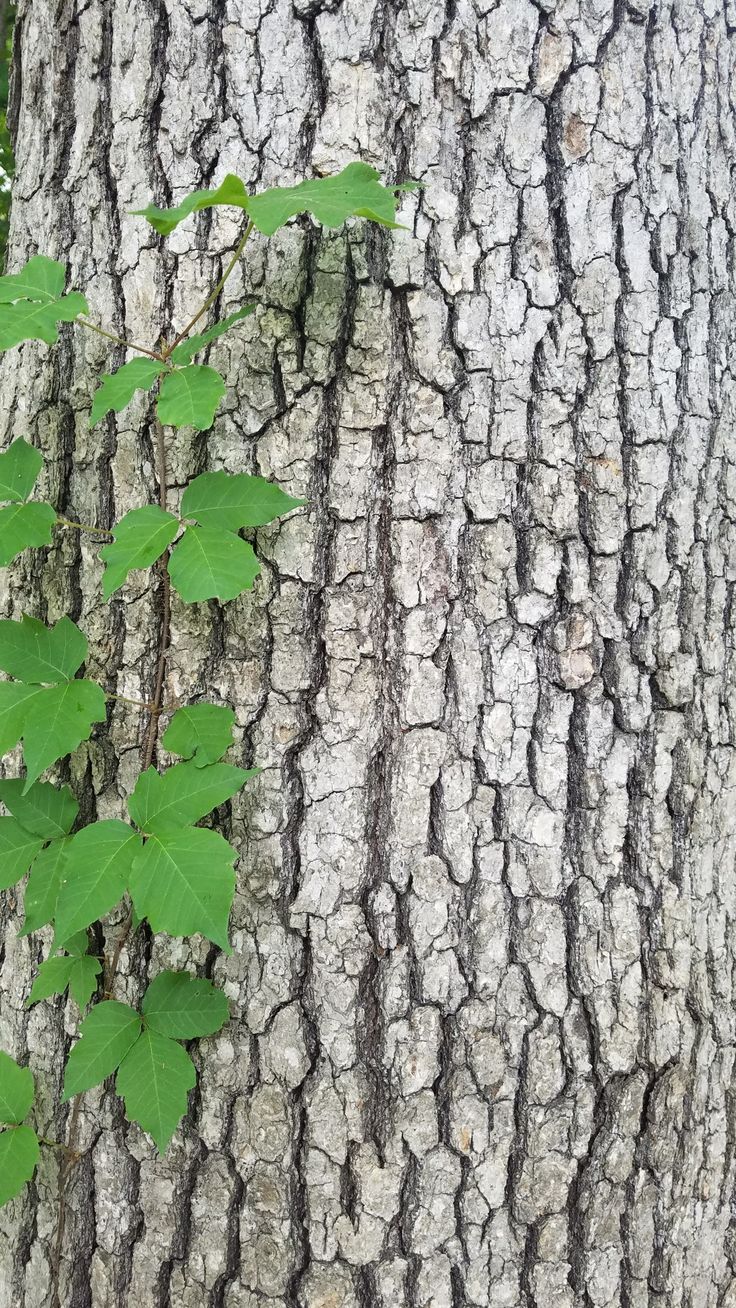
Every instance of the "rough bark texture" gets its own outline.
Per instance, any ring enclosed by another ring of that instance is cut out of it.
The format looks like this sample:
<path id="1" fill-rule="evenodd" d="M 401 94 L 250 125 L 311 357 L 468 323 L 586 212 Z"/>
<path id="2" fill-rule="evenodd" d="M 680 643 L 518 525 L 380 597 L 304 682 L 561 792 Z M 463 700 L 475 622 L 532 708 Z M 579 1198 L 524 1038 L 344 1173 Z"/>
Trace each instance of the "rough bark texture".
<path id="1" fill-rule="evenodd" d="M 229 959 L 198 941 L 138 940 L 126 954 L 119 994 L 135 1002 L 150 971 L 165 963 L 201 968 L 227 988 L 235 1019 L 221 1036 L 197 1047 L 201 1078 L 189 1117 L 162 1161 L 109 1092 L 86 1096 L 81 1121 L 84 1153 L 71 1182 L 59 1297 L 66 1308 L 725 1308 L 734 1305 L 734 710 L 731 626 L 736 569 L 734 423 L 734 4 L 555 0 L 20 0 L 16 76 L 17 157 L 11 263 L 38 249 L 66 260 L 98 317 L 140 340 L 180 324 L 215 277 L 237 225 L 228 214 L 188 221 L 164 246 L 128 210 L 238 172 L 249 185 L 283 183 L 363 157 L 391 178 L 422 177 L 428 189 L 402 206 L 414 233 L 326 234 L 302 223 L 250 248 L 243 282 L 260 310 L 213 351 L 232 384 L 211 434 L 178 433 L 169 458 L 175 487 L 205 468 L 260 471 L 310 499 L 310 510 L 256 537 L 264 572 L 254 594 L 230 606 L 175 607 L 167 697 L 217 696 L 237 707 L 243 759 L 266 769 L 225 822 L 242 853 Z M 143 402 L 90 432 L 92 377 L 115 357 L 95 338 L 66 332 L 59 350 L 29 344 L 3 366 L 7 434 L 28 434 L 47 456 L 47 486 L 62 512 L 106 524 L 156 495 L 149 410 Z M 75 617 L 93 641 L 93 668 L 118 694 L 150 695 L 158 624 L 157 587 L 141 575 L 106 609 L 96 547 L 72 537 L 12 573 L 6 609 Z M 0 1044 L 32 1063 L 45 1133 L 64 1135 L 59 1083 L 77 1012 L 61 1003 L 22 1007 L 46 939 L 18 940 L 12 898 L 2 964 Z M 28 1195 L 0 1213 L 0 1308 L 48 1305 L 59 1178 L 49 1151 Z M 90 813 L 118 814 L 135 778 L 142 726 L 138 712 L 122 705 L 69 772 Z"/>

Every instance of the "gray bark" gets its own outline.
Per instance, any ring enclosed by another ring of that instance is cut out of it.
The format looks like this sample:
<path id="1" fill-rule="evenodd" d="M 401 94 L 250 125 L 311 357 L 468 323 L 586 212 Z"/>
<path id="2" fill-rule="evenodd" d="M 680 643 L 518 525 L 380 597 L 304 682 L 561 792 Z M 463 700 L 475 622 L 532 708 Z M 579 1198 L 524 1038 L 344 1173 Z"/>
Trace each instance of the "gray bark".
<path id="1" fill-rule="evenodd" d="M 110 1089 L 84 1099 L 81 1158 L 72 1179 L 60 1278 L 63 1308 L 726 1308 L 734 1305 L 734 679 L 731 635 L 734 553 L 734 4 L 592 0 L 325 0 L 20 0 L 16 78 L 17 158 L 10 264 L 37 250 L 65 259 L 98 318 L 144 341 L 181 324 L 216 275 L 237 223 L 228 213 L 189 221 L 163 246 L 129 210 L 238 173 L 250 187 L 286 182 L 363 157 L 393 179 L 420 177 L 428 186 L 401 209 L 413 233 L 324 233 L 300 223 L 253 247 L 223 307 L 253 295 L 259 312 L 212 351 L 231 387 L 210 435 L 177 434 L 169 458 L 176 487 L 204 468 L 259 471 L 310 499 L 309 510 L 256 537 L 264 574 L 254 593 L 229 606 L 175 607 L 167 697 L 207 695 L 237 707 L 241 757 L 265 772 L 233 808 L 231 834 L 242 854 L 229 958 L 197 941 L 137 940 L 126 954 L 120 996 L 136 1001 L 149 972 L 165 964 L 200 968 L 227 988 L 235 1017 L 221 1036 L 198 1045 L 199 1090 L 165 1160 L 124 1116 Z M 155 494 L 149 407 L 141 400 L 103 428 L 87 426 L 93 376 L 118 356 L 96 339 L 66 332 L 59 350 L 29 344 L 3 366 L 7 434 L 30 436 L 47 457 L 46 487 L 63 512 L 106 525 Z M 12 571 L 6 611 L 74 616 L 92 640 L 92 670 L 121 695 L 150 695 L 157 631 L 156 587 L 139 575 L 110 608 L 101 605 L 98 549 L 66 535 L 51 552 Z M 0 981 L 0 1045 L 30 1060 L 40 1089 L 39 1123 L 61 1139 L 60 1071 L 77 1019 L 72 1005 L 22 1006 L 47 938 L 19 939 L 12 897 Z M 50 1151 L 26 1196 L 0 1213 L 0 1308 L 48 1304 L 59 1176 Z M 142 725 L 138 712 L 121 704 L 69 772 L 91 815 L 119 814 L 135 778 Z"/>

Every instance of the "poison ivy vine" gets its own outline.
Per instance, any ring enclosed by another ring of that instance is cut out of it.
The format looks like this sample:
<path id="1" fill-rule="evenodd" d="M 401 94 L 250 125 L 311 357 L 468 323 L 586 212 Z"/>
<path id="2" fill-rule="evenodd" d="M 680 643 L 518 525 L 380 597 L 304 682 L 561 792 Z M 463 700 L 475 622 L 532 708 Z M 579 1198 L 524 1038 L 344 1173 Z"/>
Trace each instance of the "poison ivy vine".
<path id="1" fill-rule="evenodd" d="M 355 216 L 394 228 L 398 195 L 416 184 L 384 187 L 372 167 L 353 162 L 339 174 L 250 195 L 239 178 L 228 176 L 216 190 L 196 190 L 174 208 L 139 211 L 162 237 L 195 211 L 224 204 L 244 211 L 244 230 L 220 280 L 188 323 L 168 340 L 157 334 L 157 346 L 140 346 L 91 321 L 87 301 L 78 291 L 67 291 L 64 265 L 37 253 L 18 271 L 0 278 L 0 350 L 32 340 L 55 344 L 62 324 L 73 323 L 126 347 L 135 357 L 100 378 L 91 400 L 92 425 L 123 409 L 138 391 L 151 391 L 156 410 L 158 503 L 135 507 L 109 529 L 69 521 L 43 500 L 32 498 L 42 466 L 42 455 L 25 439 L 16 439 L 0 457 L 0 563 L 5 567 L 24 550 L 50 546 L 56 530 L 85 530 L 107 541 L 100 550 L 105 601 L 126 584 L 130 572 L 154 567 L 161 589 L 162 617 L 152 700 L 141 706 L 149 715 L 140 774 L 127 801 L 128 821 L 113 817 L 79 826 L 79 806 L 70 788 L 39 778 L 80 745 L 105 718 L 109 693 L 91 677 L 80 674 L 89 653 L 86 635 L 66 616 L 50 627 L 29 614 L 0 625 L 0 754 L 21 745 L 25 776 L 0 780 L 0 889 L 7 890 L 25 877 L 23 935 L 53 927 L 49 956 L 41 963 L 27 1002 L 32 1005 L 67 992 L 84 1016 L 64 1072 L 64 1101 L 79 1095 L 113 1077 L 128 1118 L 146 1131 L 163 1153 L 184 1113 L 197 1072 L 184 1043 L 217 1033 L 230 1018 L 226 996 L 210 981 L 184 972 L 164 971 L 151 981 L 138 1011 L 113 997 L 118 961 L 128 933 L 146 921 L 152 931 L 181 937 L 199 934 L 229 953 L 228 922 L 235 891 L 236 850 L 217 829 L 198 824 L 233 797 L 259 772 L 223 761 L 231 745 L 235 716 L 231 706 L 199 702 L 174 710 L 162 739 L 163 748 L 182 760 L 161 771 L 154 764 L 161 717 L 170 621 L 170 585 L 185 604 L 232 600 L 253 587 L 260 566 L 252 542 L 241 534 L 282 517 L 305 504 L 261 477 L 213 470 L 195 478 L 184 490 L 178 515 L 167 506 L 166 426 L 209 430 L 226 388 L 221 374 L 195 357 L 255 311 L 250 303 L 195 334 L 194 329 L 212 309 L 254 231 L 269 237 L 292 218 L 306 212 L 329 228 Z M 0 1052 L 0 1204 L 14 1197 L 32 1176 L 44 1141 L 25 1121 L 34 1103 L 32 1073 Z M 130 906 L 109 958 L 95 953 L 91 928 L 123 901 Z M 73 1124 L 63 1149 L 74 1154 Z M 97 994 L 104 975 L 105 998 Z"/>

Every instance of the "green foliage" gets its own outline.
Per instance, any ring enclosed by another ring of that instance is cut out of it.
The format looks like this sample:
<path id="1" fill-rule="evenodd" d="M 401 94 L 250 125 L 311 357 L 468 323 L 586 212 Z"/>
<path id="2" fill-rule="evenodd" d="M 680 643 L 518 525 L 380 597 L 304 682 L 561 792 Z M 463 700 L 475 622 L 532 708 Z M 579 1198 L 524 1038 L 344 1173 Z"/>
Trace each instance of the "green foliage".
<path id="1" fill-rule="evenodd" d="M 159 375 L 166 370 L 166 364 L 142 356 L 123 365 L 113 373 L 104 375 L 94 397 L 90 417 L 90 424 L 94 425 L 109 411 L 119 412 L 129 403 L 137 390 L 148 390 Z"/>
<path id="2" fill-rule="evenodd" d="M 227 764 L 216 763 L 200 768 L 189 761 L 174 766 L 161 774 L 151 767 L 140 775 L 133 793 L 128 802 L 131 818 L 145 834 L 162 834 L 197 822 L 213 809 L 230 799 L 258 770 L 247 771 Z"/>
<path id="3" fill-rule="evenodd" d="M 165 749 L 185 759 L 191 759 L 197 767 L 201 768 L 220 759 L 232 745 L 232 729 L 235 722 L 235 714 L 231 708 L 203 703 L 178 709 L 161 739 Z"/>
<path id="4" fill-rule="evenodd" d="M 183 495 L 181 508 L 182 518 L 193 518 L 203 526 L 235 532 L 242 528 L 261 526 L 305 504 L 305 500 L 293 498 L 275 484 L 261 477 L 242 474 L 230 475 L 222 470 L 202 474 L 190 482 Z"/>
<path id="5" fill-rule="evenodd" d="M 219 833 L 206 829 L 190 827 L 152 836 L 134 862 L 129 890 L 139 916 L 148 919 L 153 932 L 164 931 L 173 936 L 186 936 L 200 933 L 229 953 L 228 921 L 235 888 L 234 864 L 237 856 L 235 851 Z"/>
<path id="6" fill-rule="evenodd" d="M 10 680 L 0 681 L 0 754 L 22 742 L 26 777 L 0 779 L 0 800 L 9 813 L 0 817 L 0 889 L 7 889 L 26 875 L 24 935 L 53 924 L 53 954 L 41 962 L 27 1005 L 68 992 L 83 1011 L 96 991 L 104 960 L 89 953 L 88 929 L 128 894 L 133 904 L 114 957 L 128 932 L 147 919 L 152 930 L 178 936 L 203 935 L 229 953 L 228 923 L 235 890 L 235 851 L 217 830 L 195 825 L 235 795 L 260 769 L 246 770 L 220 761 L 231 745 L 235 715 L 229 707 L 203 703 L 178 708 L 163 736 L 162 746 L 184 760 L 161 772 L 150 766 L 139 775 L 128 803 L 131 824 L 112 817 L 89 823 L 72 835 L 80 807 L 69 789 L 38 781 L 43 770 L 75 749 L 105 715 L 106 696 L 99 684 L 77 676 L 89 652 L 86 637 L 68 617 L 50 626 L 26 615 L 20 621 L 0 620 L 0 669 Z M 241 180 L 229 175 L 218 189 L 196 191 L 171 210 L 141 210 L 156 230 L 167 235 L 188 215 L 216 205 L 233 205 L 247 215 L 242 236 L 224 274 L 188 325 L 170 345 L 138 346 L 81 318 L 80 324 L 141 355 L 101 377 L 91 405 L 91 423 L 124 408 L 138 390 L 155 389 L 159 424 L 208 431 L 227 387 L 219 372 L 192 359 L 254 312 L 248 304 L 195 335 L 189 332 L 216 303 L 254 228 L 268 237 L 298 214 L 308 213 L 328 228 L 362 216 L 387 227 L 394 227 L 398 195 L 415 184 L 384 187 L 373 167 L 355 162 L 334 177 L 317 178 L 250 196 Z M 156 428 L 156 460 L 163 507 L 149 503 L 124 514 L 101 552 L 105 600 L 124 584 L 130 572 L 157 564 L 186 603 L 233 599 L 252 586 L 260 568 L 253 547 L 238 533 L 263 526 L 305 504 L 261 477 L 215 471 L 196 477 L 183 490 L 180 519 L 166 510 L 167 467 L 161 429 Z M 184 1113 L 197 1074 L 180 1041 L 213 1035 L 228 1019 L 228 999 L 207 980 L 166 970 L 149 985 L 139 1012 L 112 998 L 94 1005 L 82 1022 L 64 1074 L 65 1101 L 114 1075 L 129 1118 L 149 1133 L 162 1153 Z M 0 350 L 27 340 L 57 341 L 59 325 L 89 311 L 83 295 L 65 292 L 65 265 L 36 254 L 18 272 L 0 277 Z M 29 499 L 43 464 L 39 452 L 19 438 L 0 457 L 0 566 L 5 566 L 25 548 L 50 544 L 55 524 L 95 533 L 98 528 L 59 517 L 50 505 Z M 34 1099 L 31 1073 L 0 1054 L 0 1204 L 17 1194 L 32 1174 L 40 1152 L 36 1134 L 22 1122 Z M 140 706 L 151 713 L 146 757 L 152 758 L 162 711 L 168 620 L 163 619 L 154 704 Z M 2 159 L 2 106 L 0 102 L 0 166 Z"/>
<path id="7" fill-rule="evenodd" d="M 227 1022 L 229 1014 L 226 996 L 208 981 L 192 977 L 189 973 L 166 971 L 159 974 L 149 986 L 142 1004 L 143 1017 L 149 1029 L 169 1038 L 184 1040 L 211 1035 L 219 1030 Z"/>
<path id="8" fill-rule="evenodd" d="M 56 520 L 56 512 L 46 503 L 29 503 L 9 506 L 0 510 L 0 566 L 5 567 L 26 548 L 50 545 L 52 541 L 52 530 Z"/>
<path id="9" fill-rule="evenodd" d="M 34 618 L 24 615 L 20 621 L 0 619 L 0 669 L 24 684 L 54 684 L 66 681 L 74 675 L 85 659 L 88 651 L 88 643 L 83 633 L 69 618 L 63 617 L 51 628 Z"/>
<path id="10" fill-rule="evenodd" d="M 80 1038 L 69 1054 L 65 1073 L 63 1097 L 64 1101 L 102 1082 L 116 1070 L 143 1030 L 140 1015 L 128 1006 L 117 1001 L 109 1000 L 95 1005 L 80 1026 Z"/>
<path id="11" fill-rule="evenodd" d="M 101 550 L 100 556 L 107 566 L 103 579 L 103 595 L 106 600 L 123 585 L 130 571 L 150 567 L 163 553 L 173 540 L 179 529 L 179 521 L 156 505 L 148 505 L 128 512 L 113 529 L 114 542 Z"/>
<path id="12" fill-rule="evenodd" d="M 6 1053 L 0 1050 L 0 1122 L 7 1125 L 16 1125 L 22 1122 L 30 1110 L 34 1096 L 34 1087 L 33 1076 L 28 1068 L 22 1068 Z"/>
<path id="13" fill-rule="evenodd" d="M 332 228 L 339 227 L 349 217 L 362 217 L 387 227 L 397 227 L 395 219 L 398 193 L 416 187 L 416 182 L 386 187 L 379 182 L 379 173 L 367 164 L 353 161 L 337 175 L 305 180 L 294 186 L 271 188 L 256 196 L 248 196 L 244 185 L 235 175 L 228 175 L 216 190 L 201 190 L 194 192 L 176 207 L 163 210 L 151 205 L 134 213 L 144 217 L 162 235 L 169 235 L 185 217 L 206 207 L 229 205 L 244 210 L 255 227 L 266 236 L 272 235 L 293 217 L 308 211 L 322 225 Z"/>
<path id="14" fill-rule="evenodd" d="M 243 183 L 232 174 L 228 174 L 221 185 L 215 190 L 200 189 L 187 196 L 178 206 L 168 209 L 160 209 L 151 204 L 144 209 L 132 211 L 133 215 L 145 217 L 159 234 L 168 235 L 176 228 L 181 221 L 192 213 L 211 206 L 226 205 L 247 209 L 248 199 Z"/>
<path id="15" fill-rule="evenodd" d="M 190 425 L 200 430 L 207 430 L 212 424 L 217 407 L 226 390 L 222 377 L 214 368 L 203 365 L 191 365 L 175 371 L 168 372 L 161 384 L 157 410 L 160 423 L 176 426 Z"/>
<path id="16" fill-rule="evenodd" d="M 42 454 L 21 438 L 14 440 L 5 452 L 0 455 L 0 502 L 20 503 L 26 500 L 34 487 L 43 463 Z"/>
<path id="17" fill-rule="evenodd" d="M 6 350 L 27 340 L 40 340 L 53 345 L 58 339 L 57 325 L 61 322 L 71 322 L 81 314 L 89 311 L 85 297 L 77 292 L 62 295 L 65 278 L 64 266 L 44 256 L 34 256 L 18 273 L 0 277 L 0 350 Z"/>
<path id="18" fill-rule="evenodd" d="M 214 528 L 189 527 L 173 552 L 169 566 L 171 581 L 184 603 L 196 603 L 215 598 L 225 601 L 234 599 L 243 591 L 251 588 L 260 570 L 260 565 L 251 545 L 232 533 Z"/>
<path id="19" fill-rule="evenodd" d="M 172 362 L 178 365 L 184 365 L 189 364 L 194 356 L 233 327 L 237 323 L 252 314 L 255 309 L 255 305 L 245 305 L 228 317 L 216 323 L 202 333 L 192 335 L 173 348 L 170 357 Z"/>
<path id="20" fill-rule="evenodd" d="M 184 973 L 164 972 L 152 982 L 144 996 L 141 1015 L 118 1001 L 104 1001 L 93 1008 L 80 1027 L 80 1039 L 69 1054 L 64 1085 L 64 1099 L 90 1088 L 117 1071 L 116 1090 L 124 1098 L 127 1116 L 151 1135 L 160 1152 L 164 1152 L 187 1106 L 188 1093 L 196 1083 L 195 1066 L 177 1041 L 215 1033 L 228 1021 L 227 998 L 206 980 L 195 979 Z"/>
<path id="21" fill-rule="evenodd" d="M 0 668 L 22 682 L 0 683 L 0 751 L 5 752 L 22 740 L 26 775 L 25 794 L 45 769 L 89 737 L 93 723 L 105 718 L 105 697 L 100 687 L 91 681 L 70 679 L 87 654 L 87 640 L 73 622 L 64 617 L 51 629 L 36 620 L 25 616 L 20 621 L 0 620 Z"/>
<path id="22" fill-rule="evenodd" d="M 0 1134 L 0 1206 L 15 1197 L 32 1177 L 39 1158 L 39 1146 L 37 1136 L 31 1127 L 20 1125 L 30 1110 L 34 1096 L 34 1084 L 32 1074 L 28 1068 L 22 1068 L 5 1052 L 0 1051 L 0 1122 L 4 1128 Z"/>
<path id="23" fill-rule="evenodd" d="M 62 994 L 68 989 L 81 1011 L 86 1007 L 97 986 L 97 979 L 102 969 L 102 960 L 87 953 L 88 943 L 86 931 L 74 934 L 68 942 L 64 956 L 51 958 L 41 964 L 27 1003 L 30 1006 L 55 994 Z"/>
<path id="24" fill-rule="evenodd" d="M 60 948 L 75 933 L 87 927 L 110 911 L 125 893 L 134 859 L 141 846 L 141 838 L 125 823 L 114 818 L 94 823 L 78 832 L 68 844 L 62 868 L 58 898 L 55 908 L 55 945 Z"/>

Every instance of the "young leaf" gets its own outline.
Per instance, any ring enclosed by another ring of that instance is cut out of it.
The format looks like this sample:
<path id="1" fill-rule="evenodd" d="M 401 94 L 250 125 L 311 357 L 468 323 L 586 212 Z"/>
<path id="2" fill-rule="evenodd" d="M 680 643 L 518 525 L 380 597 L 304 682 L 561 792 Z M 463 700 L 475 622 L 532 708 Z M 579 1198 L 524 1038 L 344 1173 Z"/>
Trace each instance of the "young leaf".
<path id="1" fill-rule="evenodd" d="M 132 1048 L 120 1066 L 116 1079 L 116 1091 L 124 1098 L 127 1119 L 138 1123 L 153 1139 L 160 1154 L 164 1153 L 179 1122 L 187 1110 L 188 1094 L 196 1082 L 196 1072 L 191 1059 L 182 1046 L 154 1031 L 146 1030 Z"/>
<path id="2" fill-rule="evenodd" d="M 161 385 L 157 408 L 160 423 L 176 426 L 190 425 L 200 430 L 207 430 L 212 424 L 217 407 L 226 390 L 222 377 L 213 368 L 202 365 L 191 365 L 173 372 L 168 372 Z"/>
<path id="3" fill-rule="evenodd" d="M 0 1122 L 7 1124 L 17 1124 L 23 1121 L 30 1109 L 34 1095 L 34 1081 L 30 1069 L 21 1067 L 4 1051 L 0 1051 Z"/>
<path id="4" fill-rule="evenodd" d="M 187 527 L 181 539 L 173 550 L 169 566 L 169 573 L 172 584 L 185 603 L 195 603 L 215 598 L 225 601 L 234 599 L 243 591 L 251 588 L 260 570 L 260 565 L 251 545 L 233 533 L 210 527 Z"/>
<path id="5" fill-rule="evenodd" d="M 72 293 L 48 303 L 35 303 L 27 301 L 0 305 L 0 350 L 6 350 L 27 340 L 40 340 L 53 345 L 58 341 L 57 323 L 73 321 L 80 314 L 89 312 L 85 297 L 78 293 Z"/>
<path id="6" fill-rule="evenodd" d="M 25 1185 L 32 1177 L 40 1156 L 40 1151 L 38 1139 L 33 1129 L 27 1126 L 18 1126 L 4 1131 L 0 1135 L 0 1206 L 17 1196 Z"/>
<path id="7" fill-rule="evenodd" d="M 24 897 L 25 920 L 20 934 L 25 935 L 38 930 L 52 920 L 55 913 L 61 879 L 62 868 L 70 841 L 68 837 L 53 842 L 39 853 L 32 865 Z"/>
<path id="8" fill-rule="evenodd" d="M 249 198 L 247 207 L 250 219 L 263 234 L 270 236 L 293 217 L 304 212 L 310 212 L 318 222 L 327 227 L 338 228 L 349 217 L 356 216 L 365 218 L 390 228 L 400 226 L 395 221 L 397 200 L 396 193 L 408 187 L 384 187 L 379 180 L 379 172 L 363 162 L 352 162 L 337 175 L 305 180 L 292 187 L 276 187 Z"/>
<path id="9" fill-rule="evenodd" d="M 0 682 L 0 754 L 4 754 L 14 747 L 21 738 L 25 716 L 31 703 L 41 691 L 38 686 L 26 686 L 11 682 Z"/>
<path id="10" fill-rule="evenodd" d="M 71 752 L 84 740 L 89 738 L 93 723 L 104 720 L 106 713 L 105 696 L 98 684 L 83 680 L 72 680 L 40 691 L 28 702 L 23 727 L 23 754 L 27 776 L 25 787 L 27 792 L 44 770 L 60 758 Z"/>
<path id="11" fill-rule="evenodd" d="M 158 975 L 147 989 L 142 1005 L 144 1022 L 147 1027 L 161 1035 L 175 1039 L 184 1040 L 210 1035 L 220 1030 L 229 1018 L 228 1000 L 224 993 L 207 980 L 195 978 L 186 972 L 165 971 Z"/>
<path id="12" fill-rule="evenodd" d="M 171 753 L 177 754 L 185 759 L 191 759 L 199 769 L 219 760 L 232 745 L 232 729 L 235 722 L 235 713 L 228 707 L 204 703 L 185 707 L 176 711 L 162 738 L 163 747 Z"/>
<path id="13" fill-rule="evenodd" d="M 231 205 L 245 210 L 248 205 L 248 196 L 242 181 L 232 174 L 228 174 L 220 186 L 215 190 L 200 189 L 187 196 L 178 206 L 167 209 L 161 209 L 151 204 L 144 209 L 132 211 L 135 216 L 144 216 L 160 235 L 169 235 L 182 220 L 192 213 L 208 207 L 219 205 Z"/>
<path id="14" fill-rule="evenodd" d="M 38 502 L 15 504 L 0 509 L 0 567 L 5 567 L 26 548 L 43 546 L 52 544 L 52 530 L 57 518 L 55 510 L 49 504 Z"/>
<path id="15" fill-rule="evenodd" d="M 31 257 L 26 264 L 18 273 L 0 276 L 0 305 L 22 300 L 29 300 L 41 303 L 50 303 L 63 294 L 66 277 L 66 273 L 64 265 L 45 256 L 36 255 Z"/>
<path id="16" fill-rule="evenodd" d="M 128 802 L 130 817 L 146 834 L 161 834 L 197 822 L 213 809 L 232 797 L 255 772 L 218 762 L 200 769 L 190 762 L 184 762 L 173 766 L 162 774 L 151 768 L 142 773 Z"/>
<path id="17" fill-rule="evenodd" d="M 0 619 L 0 669 L 25 684 L 46 684 L 66 681 L 74 675 L 86 657 L 88 648 L 86 637 L 69 618 L 63 617 L 51 628 L 34 618 L 24 615 L 20 621 Z"/>
<path id="18" fill-rule="evenodd" d="M 67 835 L 73 825 L 79 810 L 78 803 L 68 786 L 57 787 L 48 783 L 37 782 L 24 794 L 24 782 L 19 779 L 1 779 L 0 784 L 0 800 L 17 820 L 30 832 L 41 837 L 46 841 Z"/>
<path id="19" fill-rule="evenodd" d="M 26 831 L 13 817 L 0 817 L 0 889 L 6 890 L 28 872 L 32 862 L 43 846 L 44 840 Z"/>
<path id="20" fill-rule="evenodd" d="M 260 526 L 303 505 L 307 501 L 289 496 L 279 486 L 260 477 L 243 474 L 228 474 L 222 470 L 202 474 L 189 483 L 182 498 L 181 511 L 184 518 L 195 518 L 202 526 L 235 532 L 242 528 Z"/>
<path id="21" fill-rule="evenodd" d="M 215 340 L 225 333 L 239 321 L 251 315 L 255 309 L 255 305 L 246 305 L 236 312 L 212 326 L 204 332 L 190 336 L 174 348 L 170 356 L 173 363 L 181 366 L 189 364 L 194 356 Z"/>
<path id="22" fill-rule="evenodd" d="M 69 978 L 68 987 L 74 1001 L 81 1010 L 85 1009 L 97 987 L 97 981 L 102 969 L 102 961 L 98 958 L 89 955 L 73 958 L 73 966 Z"/>
<path id="23" fill-rule="evenodd" d="M 63 994 L 68 985 L 71 973 L 75 960 L 69 956 L 50 958 L 40 964 L 39 970 L 26 1003 L 27 1008 L 55 994 Z"/>
<path id="24" fill-rule="evenodd" d="M 0 455 L 0 500 L 16 503 L 24 501 L 32 491 L 44 461 L 40 452 L 21 438 L 13 441 L 7 450 Z M 1 284 L 4 279 L 0 278 L 0 290 Z"/>
<path id="25" fill-rule="evenodd" d="M 201 933 L 230 953 L 227 932 L 229 914 L 235 887 L 234 864 L 237 854 L 218 832 L 195 827 L 150 837 L 134 863 L 129 889 L 139 916 L 148 918 L 154 932 L 165 931 L 174 936 L 185 936 Z"/>
<path id="26" fill-rule="evenodd" d="M 156 505 L 148 505 L 128 512 L 113 529 L 114 542 L 104 547 L 100 552 L 100 557 L 107 565 L 103 580 L 103 594 L 106 601 L 122 585 L 130 571 L 151 566 L 163 553 L 179 531 L 179 521 Z"/>
<path id="27" fill-rule="evenodd" d="M 80 1038 L 69 1054 L 65 1071 L 63 1101 L 102 1082 L 118 1067 L 141 1033 L 142 1025 L 139 1014 L 124 1004 L 114 1001 L 105 1001 L 93 1007 L 80 1026 Z"/>
<path id="28" fill-rule="evenodd" d="M 82 1010 L 86 1007 L 92 994 L 96 988 L 98 976 L 102 969 L 101 959 L 88 955 L 66 955 L 62 957 L 51 958 L 42 963 L 26 1004 L 28 1007 L 55 994 L 63 994 L 68 987 L 78 1007 Z"/>
<path id="29" fill-rule="evenodd" d="M 67 848 L 55 914 L 55 947 L 60 947 L 76 932 L 102 917 L 113 908 L 125 892 L 134 858 L 141 848 L 141 838 L 124 822 L 114 819 L 96 822 L 84 828 L 73 837 Z"/>
<path id="30" fill-rule="evenodd" d="M 131 400 L 136 391 L 149 389 L 157 377 L 167 370 L 165 364 L 142 356 L 122 365 L 115 373 L 103 375 L 100 385 L 94 395 L 90 416 L 90 425 L 94 425 L 110 410 L 121 411 Z"/>

